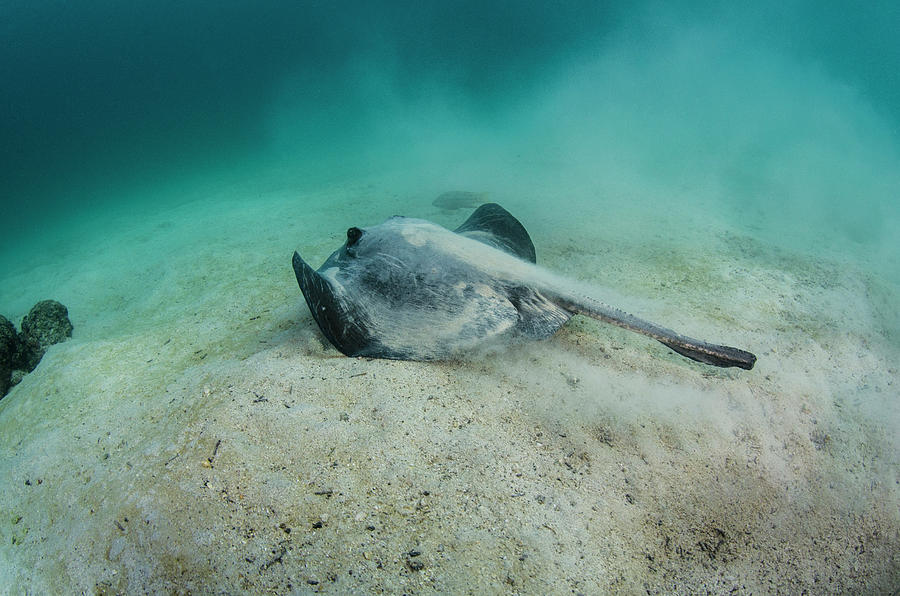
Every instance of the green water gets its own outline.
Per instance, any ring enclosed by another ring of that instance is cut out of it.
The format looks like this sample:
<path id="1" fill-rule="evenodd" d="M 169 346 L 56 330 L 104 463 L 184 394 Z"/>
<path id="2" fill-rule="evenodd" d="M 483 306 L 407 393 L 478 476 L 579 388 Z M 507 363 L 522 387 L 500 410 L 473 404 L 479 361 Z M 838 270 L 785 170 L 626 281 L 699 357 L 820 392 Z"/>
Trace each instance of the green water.
<path id="1" fill-rule="evenodd" d="M 900 280 L 896 231 L 900 217 L 900 82 L 900 52 L 892 34 L 899 15 L 888 3 L 857 9 L 799 3 L 750 9 L 590 3 L 540 5 L 455 3 L 445 6 L 395 3 L 330 6 L 275 3 L 263 11 L 247 3 L 183 6 L 176 3 L 53 3 L 4 5 L 2 148 L 0 182 L 5 224 L 0 240 L 4 272 L 51 271 L 74 246 L 85 249 L 120 227 L 194 201 L 206 201 L 201 217 L 215 215 L 217 197 L 265 210 L 265 202 L 290 194 L 296 201 L 296 217 L 317 234 L 307 191 L 378 178 L 385 188 L 364 198 L 368 221 L 336 222 L 337 228 L 374 223 L 395 212 L 425 217 L 432 197 L 448 189 L 476 190 L 558 226 L 545 231 L 548 243 L 589 222 L 597 243 L 614 239 L 634 218 L 634 233 L 650 238 L 656 231 L 638 222 L 669 214 L 653 224 L 690 252 L 709 250 L 712 221 L 765 249 L 830 260 L 865 272 L 892 294 Z M 21 317 L 39 296 L 5 282 L 0 289 L 0 308 L 11 318 Z M 897 314 L 883 314 L 888 334 L 897 333 Z M 47 276 L 22 274 L 15 283 Z M 398 206 L 385 198 L 404 193 Z"/>
<path id="2" fill-rule="evenodd" d="M 747 573 L 754 591 L 868 592 L 896 585 L 898 424 L 897 361 L 900 350 L 900 10 L 891 3 L 769 3 L 743 8 L 707 3 L 346 2 L 53 2 L 4 2 L 0 10 L 0 312 L 17 324 L 36 301 L 54 297 L 67 306 L 76 331 L 0 402 L 4 473 L 18 480 L 71 467 L 95 479 L 59 481 L 99 511 L 139 500 L 122 475 L 104 471 L 88 447 L 69 448 L 72 435 L 105 436 L 124 418 L 122 456 L 139 468 L 178 451 L 210 428 L 198 394 L 227 422 L 245 415 L 227 410 L 218 385 L 254 390 L 295 374 L 321 412 L 343 390 L 336 378 L 372 381 L 371 393 L 352 396 L 378 405 L 397 429 L 409 421 L 391 392 L 394 374 L 422 392 L 423 407 L 460 404 L 463 396 L 523 396 L 525 419 L 511 406 L 479 436 L 428 444 L 427 425 L 406 429 L 411 453 L 476 452 L 489 439 L 504 454 L 519 437 L 544 436 L 517 446 L 539 455 L 547 437 L 583 437 L 594 460 L 621 449 L 594 469 L 651 466 L 660 491 L 718 483 L 718 465 L 735 484 L 689 494 L 672 515 L 686 536 L 713 510 L 728 523 L 733 494 L 765 495 L 739 510 L 775 510 L 796 536 L 758 526 L 762 546 L 746 552 L 778 552 L 787 539 L 811 569 L 794 573 L 738 550 L 711 563 L 712 577 Z M 484 194 L 519 217 L 535 241 L 539 264 L 597 290 L 598 297 L 698 337 L 749 349 L 759 356 L 758 368 L 741 376 L 715 376 L 597 323 L 575 318 L 552 341 L 485 357 L 484 362 L 427 366 L 345 362 L 321 341 L 290 270 L 292 250 L 317 267 L 343 241 L 347 227 L 372 225 L 398 213 L 456 227 L 470 211 L 435 208 L 433 198 L 452 189 Z M 0 523 L 0 588 L 52 590 L 56 576 L 88 589 L 96 576 L 124 591 L 171 590 L 178 566 L 153 567 L 161 552 L 193 543 L 180 536 L 107 566 L 108 536 L 68 508 L 65 493 L 35 501 L 20 481 Z M 836 568 L 828 582 L 811 579 L 830 555 L 817 546 L 858 540 L 868 548 L 859 577 Z M 697 574 L 658 576 L 628 567 L 651 551 L 641 543 L 621 545 L 609 576 L 626 576 L 625 591 Z M 292 452 L 299 427 L 284 428 L 284 444 L 267 445 L 261 426 L 245 485 L 258 486 L 273 460 Z M 577 557 L 548 548 L 536 557 L 552 586 L 518 579 L 527 593 L 558 590 Z M 59 534 L 59 524 L 89 544 L 63 574 L 49 563 L 66 544 L 43 545 L 36 537 Z M 148 511 L 195 499 L 196 479 L 187 472 L 171 482 L 179 489 L 144 500 Z M 639 516 L 617 511 L 610 532 L 629 537 Z M 464 567 L 518 553 L 474 547 Z M 616 591 L 615 580 L 586 572 L 583 590 Z M 439 591 L 465 587 L 464 569 L 448 566 Z M 371 450 L 405 449 L 400 439 L 373 436 Z M 730 538 L 757 522 L 734 518 L 725 529 Z M 489 523 L 520 513 L 541 529 L 542 515 L 510 509 Z M 195 590 L 204 592 L 213 573 L 194 570 Z M 834 525 L 804 517 L 821 504 Z M 225 551 L 199 549 L 200 554 L 225 566 Z M 646 517 L 670 515 L 664 504 L 639 510 Z M 593 505 L 614 497 L 597 488 L 586 496 Z M 169 416 L 170 394 L 191 405 Z M 393 589 L 377 584 L 341 584 L 345 590 Z M 697 580 L 694 590 L 727 591 L 723 585 Z M 372 475 L 389 479 L 395 471 L 376 462 Z M 609 552 L 588 549 L 588 560 L 611 561 Z M 853 531 L 880 527 L 868 543 Z M 401 515 L 397 531 L 420 532 Z M 344 435 L 326 425 L 321 440 Z M 732 462 L 746 456 L 751 463 L 735 472 Z M 494 495 L 507 506 L 505 484 Z M 770 488 L 790 485 L 790 498 Z"/>
<path id="3" fill-rule="evenodd" d="M 799 2 L 743 9 L 702 5 L 567 3 L 563 6 L 501 3 L 485 8 L 474 2 L 427 6 L 413 3 L 272 4 L 262 11 L 249 3 L 185 6 L 175 3 L 45 3 L 7 3 L 3 8 L 2 194 L 8 225 L 3 254 L 13 250 L 8 239 L 39 232 L 46 218 L 80 218 L 90 210 L 131 201 L 155 204 L 178 200 L 192 183 L 247 182 L 273 175 L 298 191 L 321 180 L 342 179 L 385 170 L 405 171 L 411 180 L 426 165 L 460 185 L 528 186 L 533 178 L 575 185 L 602 201 L 621 188 L 653 195 L 652 207 L 709 210 L 804 249 L 827 234 L 836 250 L 890 258 L 897 215 L 900 51 L 892 33 L 900 18 L 889 3 L 853 8 Z"/>

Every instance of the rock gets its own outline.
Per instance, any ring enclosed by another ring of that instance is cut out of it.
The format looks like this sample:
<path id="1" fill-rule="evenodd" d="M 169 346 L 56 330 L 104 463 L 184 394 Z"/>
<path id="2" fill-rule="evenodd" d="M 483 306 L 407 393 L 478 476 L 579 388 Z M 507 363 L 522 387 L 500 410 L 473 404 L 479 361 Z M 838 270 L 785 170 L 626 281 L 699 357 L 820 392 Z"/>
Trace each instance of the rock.
<path id="1" fill-rule="evenodd" d="M 46 351 L 50 346 L 63 341 L 72 335 L 73 327 L 68 317 L 67 308 L 59 302 L 52 300 L 45 300 L 35 304 L 22 321 L 22 330 L 19 336 L 19 344 L 18 367 L 30 372 L 37 366 Z"/>
<path id="2" fill-rule="evenodd" d="M 41 348 L 39 341 L 35 338 L 21 333 L 18 336 L 17 348 L 13 364 L 13 368 L 23 370 L 27 373 L 33 371 L 41 359 L 46 350 Z"/>
<path id="3" fill-rule="evenodd" d="M 44 300 L 34 305 L 22 322 L 22 335 L 28 337 L 36 339 L 44 352 L 49 346 L 59 343 L 72 336 L 73 327 L 68 317 L 67 308 L 59 302 L 52 300 Z"/>
<path id="4" fill-rule="evenodd" d="M 0 397 L 4 396 L 12 385 L 11 380 L 11 375 L 18 352 L 19 339 L 14 325 L 7 319 L 0 314 Z"/>
<path id="5" fill-rule="evenodd" d="M 10 388 L 16 385 L 21 382 L 24 377 L 29 373 L 23 369 L 14 369 L 11 375 Z"/>
<path id="6" fill-rule="evenodd" d="M 0 365 L 5 364 L 11 366 L 12 361 L 18 342 L 18 335 L 14 326 L 6 317 L 0 315 Z"/>
<path id="7" fill-rule="evenodd" d="M 0 397 L 2 397 L 29 372 L 37 366 L 49 346 L 59 343 L 72 336 L 73 327 L 68 317 L 67 307 L 54 300 L 45 300 L 37 303 L 23 319 L 21 332 L 17 332 L 15 326 L 0 314 Z"/>

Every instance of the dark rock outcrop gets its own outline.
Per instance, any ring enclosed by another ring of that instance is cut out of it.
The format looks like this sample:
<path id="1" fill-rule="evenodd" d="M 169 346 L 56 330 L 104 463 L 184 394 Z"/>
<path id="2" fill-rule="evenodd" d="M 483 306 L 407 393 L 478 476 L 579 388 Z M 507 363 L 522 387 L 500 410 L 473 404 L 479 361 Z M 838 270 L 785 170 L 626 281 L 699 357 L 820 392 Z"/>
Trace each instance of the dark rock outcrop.
<path id="1" fill-rule="evenodd" d="M 14 326 L 8 319 L 0 314 L 0 397 L 4 396 L 11 385 L 11 374 L 18 355 L 18 346 L 19 342 L 18 335 Z"/>
<path id="2" fill-rule="evenodd" d="M 35 339 L 44 351 L 51 345 L 61 342 L 72 336 L 73 326 L 68 317 L 68 312 L 65 306 L 54 300 L 44 300 L 35 304 L 23 320 L 21 327 L 23 336 Z"/>
<path id="3" fill-rule="evenodd" d="M 67 307 L 54 300 L 45 300 L 37 303 L 23 319 L 21 332 L 17 333 L 13 324 L 0 314 L 0 397 L 4 396 L 11 386 L 21 380 L 25 373 L 30 372 L 36 367 L 49 347 L 72 336 L 73 327 L 68 317 Z"/>
<path id="4" fill-rule="evenodd" d="M 32 372 L 44 355 L 46 348 L 42 348 L 40 343 L 35 337 L 20 333 L 18 337 L 18 342 L 16 355 L 13 364 L 13 368 L 25 370 L 27 372 Z"/>

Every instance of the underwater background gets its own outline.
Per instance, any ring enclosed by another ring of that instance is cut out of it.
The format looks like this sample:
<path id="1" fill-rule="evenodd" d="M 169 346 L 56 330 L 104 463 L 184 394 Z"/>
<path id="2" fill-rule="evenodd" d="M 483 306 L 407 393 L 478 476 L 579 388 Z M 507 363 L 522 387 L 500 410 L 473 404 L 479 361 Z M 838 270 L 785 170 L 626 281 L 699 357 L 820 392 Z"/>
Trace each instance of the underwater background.
<path id="1" fill-rule="evenodd" d="M 899 379 L 900 335 L 900 8 L 893 2 L 765 2 L 743 7 L 701 2 L 11 2 L 0 4 L 0 311 L 17 326 L 35 303 L 49 297 L 66 304 L 75 331 L 0 401 L 0 474 L 9 481 L 0 510 L 0 589 L 7 593 L 79 591 L 322 591 L 587 593 L 701 591 L 888 593 L 900 584 Z M 598 289 L 596 297 L 686 333 L 754 351 L 760 359 L 754 371 L 711 371 L 618 330 L 577 317 L 552 339 L 451 363 L 405 363 L 341 358 L 319 335 L 289 267 L 294 249 L 316 267 L 343 241 L 347 227 L 373 225 L 396 213 L 428 219 L 452 229 L 471 212 L 432 204 L 442 192 L 460 190 L 500 203 L 522 221 L 534 240 L 540 265 Z"/>

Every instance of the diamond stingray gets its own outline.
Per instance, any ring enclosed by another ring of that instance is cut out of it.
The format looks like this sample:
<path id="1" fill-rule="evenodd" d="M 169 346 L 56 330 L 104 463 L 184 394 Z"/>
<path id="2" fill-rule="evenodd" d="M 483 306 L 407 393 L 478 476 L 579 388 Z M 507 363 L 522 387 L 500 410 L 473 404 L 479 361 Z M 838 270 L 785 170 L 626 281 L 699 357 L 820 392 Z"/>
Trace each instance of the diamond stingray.
<path id="1" fill-rule="evenodd" d="M 345 355 L 410 360 L 440 360 L 460 355 L 490 340 L 518 336 L 538 339 L 551 336 L 575 314 L 589 316 L 651 337 L 690 359 L 721 367 L 752 368 L 757 357 L 743 350 L 697 340 L 641 319 L 571 289 L 572 283 L 536 265 L 534 245 L 522 224 L 498 204 L 488 203 L 478 208 L 458 229 L 451 231 L 425 220 L 395 216 L 376 226 L 348 229 L 346 243 L 332 254 L 318 270 L 313 270 L 295 251 L 292 264 L 302 292 L 312 314 L 326 338 Z"/>

